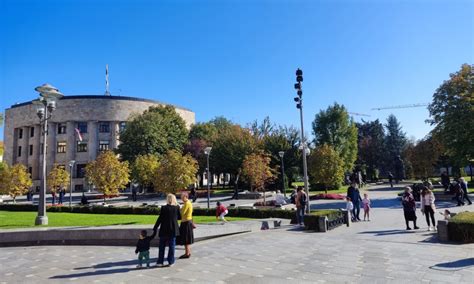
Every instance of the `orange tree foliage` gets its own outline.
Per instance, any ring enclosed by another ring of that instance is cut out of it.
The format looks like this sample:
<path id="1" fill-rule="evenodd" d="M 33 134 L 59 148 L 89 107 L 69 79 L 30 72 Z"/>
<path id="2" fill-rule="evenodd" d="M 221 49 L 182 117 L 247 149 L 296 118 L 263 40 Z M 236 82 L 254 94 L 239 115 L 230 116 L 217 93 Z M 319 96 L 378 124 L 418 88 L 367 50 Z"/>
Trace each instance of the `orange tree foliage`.
<path id="1" fill-rule="evenodd" d="M 268 155 L 256 153 L 254 153 L 246 156 L 243 162 L 242 167 L 242 175 L 244 179 L 248 182 L 251 188 L 251 191 L 257 190 L 257 191 L 265 189 L 265 185 L 275 179 L 275 174 L 270 165 L 271 159 Z"/>
<path id="2" fill-rule="evenodd" d="M 111 195 L 118 194 L 119 189 L 123 189 L 130 182 L 129 175 L 130 177 L 128 162 L 120 162 L 116 155 L 112 151 L 107 151 L 100 154 L 97 159 L 89 163 L 86 167 L 86 178 L 94 184 L 97 189 L 105 195 Z"/>

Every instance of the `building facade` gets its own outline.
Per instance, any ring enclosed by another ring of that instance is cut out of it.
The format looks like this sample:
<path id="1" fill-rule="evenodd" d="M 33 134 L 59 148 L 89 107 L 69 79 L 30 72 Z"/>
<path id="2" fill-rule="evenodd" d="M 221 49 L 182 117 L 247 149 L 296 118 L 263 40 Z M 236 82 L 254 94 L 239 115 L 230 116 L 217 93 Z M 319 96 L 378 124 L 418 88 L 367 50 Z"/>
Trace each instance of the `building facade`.
<path id="1" fill-rule="evenodd" d="M 47 172 L 51 170 L 54 164 L 62 165 L 69 171 L 69 161 L 74 160 L 75 164 L 72 170 L 72 182 L 74 191 L 81 191 L 91 189 L 84 179 L 85 167 L 88 162 L 95 160 L 100 152 L 117 148 L 119 144 L 119 132 L 124 127 L 131 114 L 144 112 L 151 106 L 167 105 L 156 101 L 131 97 L 113 96 L 65 96 L 57 102 L 57 107 L 48 123 L 47 150 L 46 156 Z M 29 102 L 14 105 L 5 111 L 4 140 L 4 161 L 10 165 L 21 163 L 25 165 L 30 173 L 33 181 L 33 189 L 39 191 L 42 176 L 43 142 L 42 129 L 36 113 L 36 106 Z M 195 121 L 195 114 L 187 109 L 175 106 L 176 111 L 184 120 L 188 129 Z M 79 138 L 79 132 L 82 140 Z"/>

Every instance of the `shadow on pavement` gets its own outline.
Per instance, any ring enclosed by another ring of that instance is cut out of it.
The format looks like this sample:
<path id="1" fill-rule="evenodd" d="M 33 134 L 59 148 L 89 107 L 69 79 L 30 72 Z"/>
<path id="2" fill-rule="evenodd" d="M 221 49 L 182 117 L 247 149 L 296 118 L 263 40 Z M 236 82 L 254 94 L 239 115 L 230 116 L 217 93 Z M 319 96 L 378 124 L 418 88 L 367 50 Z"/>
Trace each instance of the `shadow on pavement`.
<path id="1" fill-rule="evenodd" d="M 135 259 L 131 260 L 121 261 L 113 262 L 109 262 L 98 264 L 92 266 L 86 267 L 81 267 L 75 268 L 75 270 L 92 269 L 112 268 L 113 267 L 124 266 L 137 265 L 137 260 Z M 150 263 L 156 263 L 157 259 L 158 258 L 150 258 Z"/>
<path id="2" fill-rule="evenodd" d="M 467 259 L 462 259 L 450 262 L 440 263 L 430 267 L 431 269 L 438 270 L 459 270 L 468 268 L 474 266 L 474 258 L 465 258 Z"/>
<path id="3" fill-rule="evenodd" d="M 78 273 L 62 275 L 58 275 L 50 277 L 49 279 L 60 279 L 77 278 L 91 276 L 105 275 L 108 274 L 125 273 L 135 269 L 131 268 L 127 268 L 123 267 L 125 268 L 120 268 L 105 270 L 89 271 L 91 272 Z"/>
<path id="4" fill-rule="evenodd" d="M 407 234 L 412 234 L 417 232 L 417 230 L 400 230 L 396 229 L 394 230 L 387 230 L 371 231 L 367 231 L 357 233 L 359 234 L 372 234 L 375 236 L 384 236 L 388 235 Z"/>

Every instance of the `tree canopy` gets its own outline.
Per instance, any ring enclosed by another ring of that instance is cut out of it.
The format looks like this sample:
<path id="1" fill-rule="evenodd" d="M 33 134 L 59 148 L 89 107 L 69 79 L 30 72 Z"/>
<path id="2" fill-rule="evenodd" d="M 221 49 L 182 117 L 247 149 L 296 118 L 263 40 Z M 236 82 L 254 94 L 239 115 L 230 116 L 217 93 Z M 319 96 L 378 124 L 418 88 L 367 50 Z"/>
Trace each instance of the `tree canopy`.
<path id="1" fill-rule="evenodd" d="M 459 71 L 450 75 L 450 79 L 446 81 L 437 89 L 433 95 L 433 101 L 428 107 L 431 118 L 428 122 L 435 126 L 433 134 L 439 138 L 445 146 L 448 155 L 456 162 L 457 166 L 464 166 L 474 158 L 474 65 L 463 64 Z"/>
<path id="2" fill-rule="evenodd" d="M 160 165 L 159 158 L 157 155 L 149 154 L 144 155 L 138 155 L 132 164 L 131 171 L 132 177 L 134 181 L 138 182 L 141 186 L 146 187 L 152 187 L 154 180 L 154 176 L 156 172 Z"/>
<path id="3" fill-rule="evenodd" d="M 16 198 L 19 195 L 25 194 L 32 185 L 32 181 L 30 175 L 27 170 L 26 166 L 22 164 L 16 164 L 11 167 L 4 163 L 0 170 L 0 193 L 9 195 L 13 198 L 14 202 Z"/>
<path id="4" fill-rule="evenodd" d="M 395 163 L 397 157 L 401 155 L 405 148 L 407 144 L 407 140 L 405 132 L 403 132 L 400 124 L 396 117 L 392 113 L 387 119 L 386 127 L 385 146 L 385 154 L 384 152 L 386 169 L 388 171 L 395 171 Z"/>
<path id="5" fill-rule="evenodd" d="M 346 108 L 342 105 L 336 103 L 332 106 L 328 106 L 327 110 L 323 110 L 316 114 L 314 121 L 312 123 L 313 133 L 315 137 L 314 141 L 316 146 L 319 146 L 325 144 L 332 146 L 342 159 L 344 163 L 344 171 L 351 171 L 357 158 L 357 128 L 354 122 L 350 118 Z"/>
<path id="6" fill-rule="evenodd" d="M 309 176 L 310 176 L 311 184 L 317 185 L 317 184 L 321 185 L 326 189 L 326 194 L 328 188 L 333 188 L 337 189 L 341 186 L 344 176 L 344 163 L 342 159 L 337 152 L 333 147 L 327 144 L 323 144 L 315 148 L 310 155 L 308 162 Z"/>
<path id="7" fill-rule="evenodd" d="M 89 163 L 86 167 L 86 177 L 97 189 L 97 190 L 105 195 L 111 195 L 118 194 L 119 190 L 124 188 L 130 182 L 128 162 L 120 162 L 116 155 L 110 151 L 105 151 L 100 154 L 97 159 Z"/>
<path id="8" fill-rule="evenodd" d="M 261 153 L 254 153 L 246 156 L 243 162 L 242 167 L 242 174 L 243 178 L 247 181 L 250 186 L 251 191 L 255 190 L 260 191 L 264 190 L 267 183 L 271 182 L 275 177 L 274 172 L 270 166 L 271 159 L 268 155 Z"/>
<path id="9" fill-rule="evenodd" d="M 49 173 L 47 177 L 47 184 L 51 192 L 53 192 L 57 193 L 59 189 L 63 188 L 67 190 L 70 180 L 70 176 L 68 172 L 62 167 L 58 166 L 60 165 L 55 164 L 52 169 Z"/>
<path id="10" fill-rule="evenodd" d="M 134 114 L 127 123 L 125 128 L 120 134 L 120 144 L 117 151 L 121 155 L 124 160 L 133 161 L 139 155 L 153 154 L 156 155 L 162 155 L 169 150 L 176 150 L 181 151 L 188 140 L 188 131 L 184 120 L 179 115 L 172 106 L 152 106 L 142 114 Z"/>
<path id="11" fill-rule="evenodd" d="M 383 165 L 384 153 L 384 141 L 385 137 L 384 128 L 383 124 L 378 120 L 368 122 L 362 121 L 362 123 L 357 123 L 358 133 L 358 151 L 357 164 L 363 167 L 366 166 L 367 170 L 367 176 L 371 179 L 377 179 L 377 171 L 381 169 Z"/>
<path id="12" fill-rule="evenodd" d="M 171 150 L 164 155 L 160 161 L 160 165 L 157 170 L 154 176 L 154 187 L 156 192 L 174 193 L 180 190 L 186 189 L 190 185 L 196 183 L 196 175 L 198 170 L 198 166 L 196 160 L 188 154 L 183 156 L 179 151 Z"/>

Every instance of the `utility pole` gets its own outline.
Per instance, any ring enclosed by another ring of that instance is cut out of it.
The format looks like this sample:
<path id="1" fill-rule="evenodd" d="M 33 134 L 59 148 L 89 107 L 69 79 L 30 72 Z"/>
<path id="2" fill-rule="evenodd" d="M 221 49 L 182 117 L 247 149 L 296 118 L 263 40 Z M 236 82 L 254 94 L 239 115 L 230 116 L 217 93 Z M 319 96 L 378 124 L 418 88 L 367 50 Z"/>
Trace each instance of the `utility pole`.
<path id="1" fill-rule="evenodd" d="M 297 91 L 297 97 L 293 98 L 296 103 L 296 107 L 300 110 L 301 134 L 301 142 L 303 161 L 304 185 L 305 190 L 307 197 L 307 202 L 306 213 L 309 214 L 310 212 L 310 206 L 309 189 L 308 185 L 307 164 L 307 156 L 306 158 L 308 152 L 306 140 L 304 134 L 303 111 L 303 101 L 302 96 L 303 92 L 302 90 L 303 74 L 302 70 L 298 68 L 296 71 L 296 79 L 297 83 L 294 84 L 294 87 Z"/>

